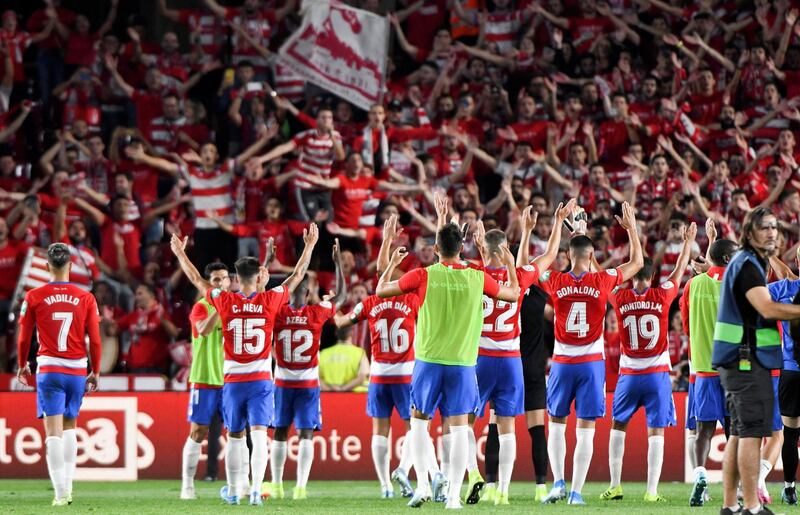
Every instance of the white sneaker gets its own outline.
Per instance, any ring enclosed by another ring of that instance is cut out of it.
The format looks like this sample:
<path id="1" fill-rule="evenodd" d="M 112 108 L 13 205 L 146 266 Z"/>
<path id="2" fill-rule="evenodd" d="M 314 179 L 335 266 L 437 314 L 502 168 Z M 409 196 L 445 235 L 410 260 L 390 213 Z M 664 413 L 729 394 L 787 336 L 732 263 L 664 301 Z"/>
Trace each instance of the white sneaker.
<path id="1" fill-rule="evenodd" d="M 193 500 L 197 499 L 194 487 L 183 487 L 181 490 L 180 499 L 183 500 Z"/>

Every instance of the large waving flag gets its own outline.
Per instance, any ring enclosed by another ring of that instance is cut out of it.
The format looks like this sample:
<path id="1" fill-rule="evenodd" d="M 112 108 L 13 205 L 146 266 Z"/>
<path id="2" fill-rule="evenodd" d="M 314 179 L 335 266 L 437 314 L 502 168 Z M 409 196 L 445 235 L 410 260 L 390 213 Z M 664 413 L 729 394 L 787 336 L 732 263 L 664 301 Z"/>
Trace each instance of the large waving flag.
<path id="1" fill-rule="evenodd" d="M 12 301 L 11 312 L 22 301 L 27 291 L 44 285 L 52 280 L 52 276 L 47 270 L 47 257 L 46 250 L 38 247 L 31 247 L 26 256 Z M 72 259 L 72 266 L 70 272 L 70 281 L 88 291 L 92 286 L 92 273 L 76 252 L 71 249 Z"/>
<path id="2" fill-rule="evenodd" d="M 303 6 L 304 15 L 302 25 L 283 45 L 279 52 L 280 59 L 307 80 L 333 93 L 366 110 L 373 104 L 381 101 L 384 85 L 388 46 L 389 26 L 387 18 L 365 11 L 327 0 L 306 0 Z"/>

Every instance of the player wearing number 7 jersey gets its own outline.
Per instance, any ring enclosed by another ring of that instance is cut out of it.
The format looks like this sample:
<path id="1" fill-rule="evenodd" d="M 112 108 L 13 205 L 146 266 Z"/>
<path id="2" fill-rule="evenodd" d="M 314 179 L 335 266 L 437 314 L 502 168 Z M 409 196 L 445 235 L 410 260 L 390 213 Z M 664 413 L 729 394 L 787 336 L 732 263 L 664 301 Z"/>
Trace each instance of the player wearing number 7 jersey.
<path id="1" fill-rule="evenodd" d="M 273 393 L 271 375 L 272 332 L 276 315 L 305 275 L 318 234 L 316 225 L 312 224 L 304 233 L 305 248 L 293 272 L 282 284 L 268 291 L 264 291 L 269 278 L 269 272 L 253 257 L 242 257 L 234 264 L 242 289 L 235 293 L 211 289 L 185 254 L 186 239 L 182 241 L 174 234 L 170 246 L 183 271 L 196 287 L 205 293 L 205 299 L 218 311 L 223 331 L 223 345 L 224 349 L 222 411 L 229 438 L 226 448 L 226 476 L 228 484 L 220 492 L 228 504 L 239 504 L 237 485 L 245 482 L 248 472 L 242 462 L 246 423 L 250 425 L 252 444 L 250 505 L 262 505 L 261 488 L 268 460 L 267 429 L 273 418 Z"/>
<path id="2" fill-rule="evenodd" d="M 408 432 L 411 406 L 411 378 L 414 365 L 414 353 L 415 325 L 420 302 L 416 294 L 411 293 L 385 300 L 373 295 L 356 305 L 350 313 L 336 316 L 336 327 L 348 327 L 362 320 L 368 320 L 371 342 L 371 360 L 367 404 L 367 415 L 373 419 L 373 431 L 371 447 L 374 466 L 380 483 L 382 499 L 394 497 L 391 479 L 399 483 L 401 496 L 410 497 L 413 493 L 408 477 L 411 461 L 409 438 L 404 439 L 399 467 L 390 474 L 390 445 L 389 440 L 392 410 L 396 411 L 405 424 Z M 384 223 L 382 244 L 377 258 L 377 272 L 382 273 L 388 266 L 390 248 L 402 231 L 397 225 L 398 215 L 392 215 Z M 424 470 L 416 473 L 426 474 Z"/>
<path id="3" fill-rule="evenodd" d="M 631 418 L 640 407 L 645 407 L 648 431 L 648 468 L 647 491 L 643 499 L 648 502 L 665 502 L 657 491 L 663 461 L 664 443 L 664 427 L 676 425 L 676 418 L 669 373 L 671 366 L 668 349 L 669 310 L 679 291 L 679 285 L 689 261 L 697 232 L 696 224 L 692 223 L 689 227 L 684 229 L 683 245 L 674 269 L 665 282 L 655 288 L 650 288 L 653 277 L 653 262 L 648 258 L 644 260 L 644 267 L 633 277 L 633 287 L 615 291 L 610 297 L 621 331 L 620 377 L 614 395 L 612 407 L 613 426 L 610 433 L 609 447 L 610 487 L 600 497 L 605 500 L 622 499 L 621 477 L 626 429 Z"/>
<path id="4" fill-rule="evenodd" d="M 313 432 L 321 428 L 319 368 L 318 363 L 321 333 L 324 324 L 334 316 L 346 297 L 345 277 L 341 265 L 338 238 L 333 246 L 333 258 L 336 269 L 336 295 L 313 306 L 308 304 L 310 283 L 305 278 L 292 293 L 292 302 L 281 307 L 276 319 L 274 337 L 276 362 L 275 373 L 275 416 L 272 424 L 275 430 L 271 449 L 272 453 L 270 494 L 277 499 L 284 498 L 283 475 L 287 452 L 287 440 L 289 427 L 293 422 L 300 438 L 297 463 L 296 486 L 293 493 L 293 500 L 307 499 L 306 487 L 314 457 Z M 313 287 L 318 287 L 315 281 Z"/>
<path id="5" fill-rule="evenodd" d="M 20 311 L 18 346 L 19 369 L 17 376 L 22 384 L 30 384 L 31 370 L 27 362 L 33 330 L 37 328 L 39 347 L 37 359 L 38 368 L 36 378 L 37 402 L 37 416 L 44 419 L 47 468 L 55 491 L 53 506 L 63 506 L 72 503 L 72 480 L 75 470 L 77 455 L 76 421 L 86 387 L 91 393 L 97 386 L 101 354 L 98 307 L 92 294 L 68 282 L 71 264 L 69 248 L 63 242 L 49 245 L 47 253 L 47 269 L 53 276 L 53 282 L 27 292 Z M 87 365 L 86 339 L 87 333 L 89 338 L 89 362 L 92 372 L 86 377 Z"/>
<path id="6" fill-rule="evenodd" d="M 629 279 L 642 268 L 643 260 L 641 244 L 638 236 L 633 208 L 627 202 L 622 204 L 622 218 L 617 217 L 618 222 L 627 231 L 630 248 L 630 260 L 614 270 L 591 271 L 594 250 L 591 239 L 584 235 L 573 236 L 569 245 L 569 257 L 573 268 L 567 273 L 547 271 L 541 274 L 540 287 L 550 295 L 555 313 L 554 329 L 555 341 L 551 370 L 547 386 L 547 407 L 550 419 L 549 425 L 548 452 L 554 480 L 554 487 L 543 502 L 554 502 L 567 497 L 564 476 L 564 463 L 566 455 L 565 423 L 574 400 L 577 418 L 576 443 L 573 460 L 572 490 L 569 495 L 568 504 L 586 504 L 580 494 L 592 458 L 595 419 L 605 415 L 604 317 L 608 297 L 612 290 Z"/>

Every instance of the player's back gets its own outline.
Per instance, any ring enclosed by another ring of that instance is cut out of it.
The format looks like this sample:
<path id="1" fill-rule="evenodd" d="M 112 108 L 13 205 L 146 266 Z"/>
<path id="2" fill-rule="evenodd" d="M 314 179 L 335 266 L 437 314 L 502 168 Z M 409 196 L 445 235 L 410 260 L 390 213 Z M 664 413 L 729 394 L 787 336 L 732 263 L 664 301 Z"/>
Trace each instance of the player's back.
<path id="1" fill-rule="evenodd" d="M 609 297 L 614 306 L 620 329 L 621 349 L 620 374 L 636 374 L 658 372 L 667 372 L 671 369 L 668 349 L 669 309 L 678 294 L 678 287 L 671 281 L 666 281 L 659 286 L 648 288 L 641 293 L 631 288 L 619 290 Z"/>
<path id="2" fill-rule="evenodd" d="M 520 312 L 521 300 L 514 302 L 509 302 L 495 299 L 483 294 L 483 323 L 479 347 L 479 355 L 501 357 L 518 357 L 520 353 Z M 538 279 L 538 269 L 535 265 L 531 264 L 517 268 L 516 272 L 521 293 L 520 300 L 530 286 Z M 485 271 L 500 284 L 508 285 L 508 273 L 505 267 L 494 268 L 484 267 Z"/>
<path id="3" fill-rule="evenodd" d="M 689 343 L 693 367 L 696 372 L 711 373 L 716 373 L 711 362 L 714 334 L 717 321 L 717 315 L 724 268 L 718 267 L 713 267 L 707 272 L 696 276 L 691 279 L 688 298 L 689 325 Z"/>
<path id="4" fill-rule="evenodd" d="M 276 316 L 281 308 L 288 300 L 288 290 L 281 285 L 270 290 L 246 296 L 240 292 L 233 293 L 216 289 L 207 291 L 206 298 L 218 312 L 222 323 L 224 355 L 224 382 L 236 382 L 266 380 L 271 379 L 271 362 L 272 334 Z"/>
<path id="5" fill-rule="evenodd" d="M 623 281 L 621 275 L 617 269 L 610 269 L 597 272 L 585 272 L 579 275 L 569 272 L 547 271 L 541 275 L 540 285 L 550 296 L 555 312 L 554 328 L 555 336 L 553 360 L 557 362 L 574 363 L 602 360 L 604 348 L 603 334 L 605 312 L 609 294 Z"/>
<path id="6" fill-rule="evenodd" d="M 53 282 L 27 292 L 20 314 L 20 322 L 24 332 L 31 331 L 35 323 L 37 331 L 39 346 L 37 361 L 40 373 L 53 372 L 80 375 L 86 374 L 87 360 L 86 338 L 93 325 L 99 326 L 99 318 L 96 300 L 92 294 L 71 283 L 57 283 Z"/>
<path id="7" fill-rule="evenodd" d="M 275 321 L 274 339 L 276 363 L 275 376 L 275 384 L 282 387 L 309 388 L 319 386 L 319 373 L 318 362 L 321 332 L 325 322 L 335 315 L 336 310 L 331 302 L 325 301 L 315 305 L 306 305 L 296 308 L 288 304 L 281 306 Z"/>
<path id="8" fill-rule="evenodd" d="M 416 320 L 419 307 L 419 297 L 414 294 L 406 294 L 384 300 L 373 294 L 364 300 L 356 309 L 360 317 L 368 320 L 370 330 L 372 363 L 370 369 L 370 382 L 377 383 L 405 382 L 410 379 L 414 364 L 414 352 L 413 343 L 415 338 Z"/>

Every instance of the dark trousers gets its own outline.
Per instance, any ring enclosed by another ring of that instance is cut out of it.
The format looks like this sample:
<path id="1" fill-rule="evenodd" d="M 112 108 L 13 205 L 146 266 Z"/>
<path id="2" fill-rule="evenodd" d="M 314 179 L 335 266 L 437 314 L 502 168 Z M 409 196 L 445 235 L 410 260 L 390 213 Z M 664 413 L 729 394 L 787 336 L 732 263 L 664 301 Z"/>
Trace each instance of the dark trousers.
<path id="1" fill-rule="evenodd" d="M 222 423 L 220 414 L 216 413 L 213 418 L 210 425 L 207 439 L 207 460 L 206 477 L 217 478 L 219 475 L 219 459 L 220 447 L 219 440 L 221 433 Z"/>

